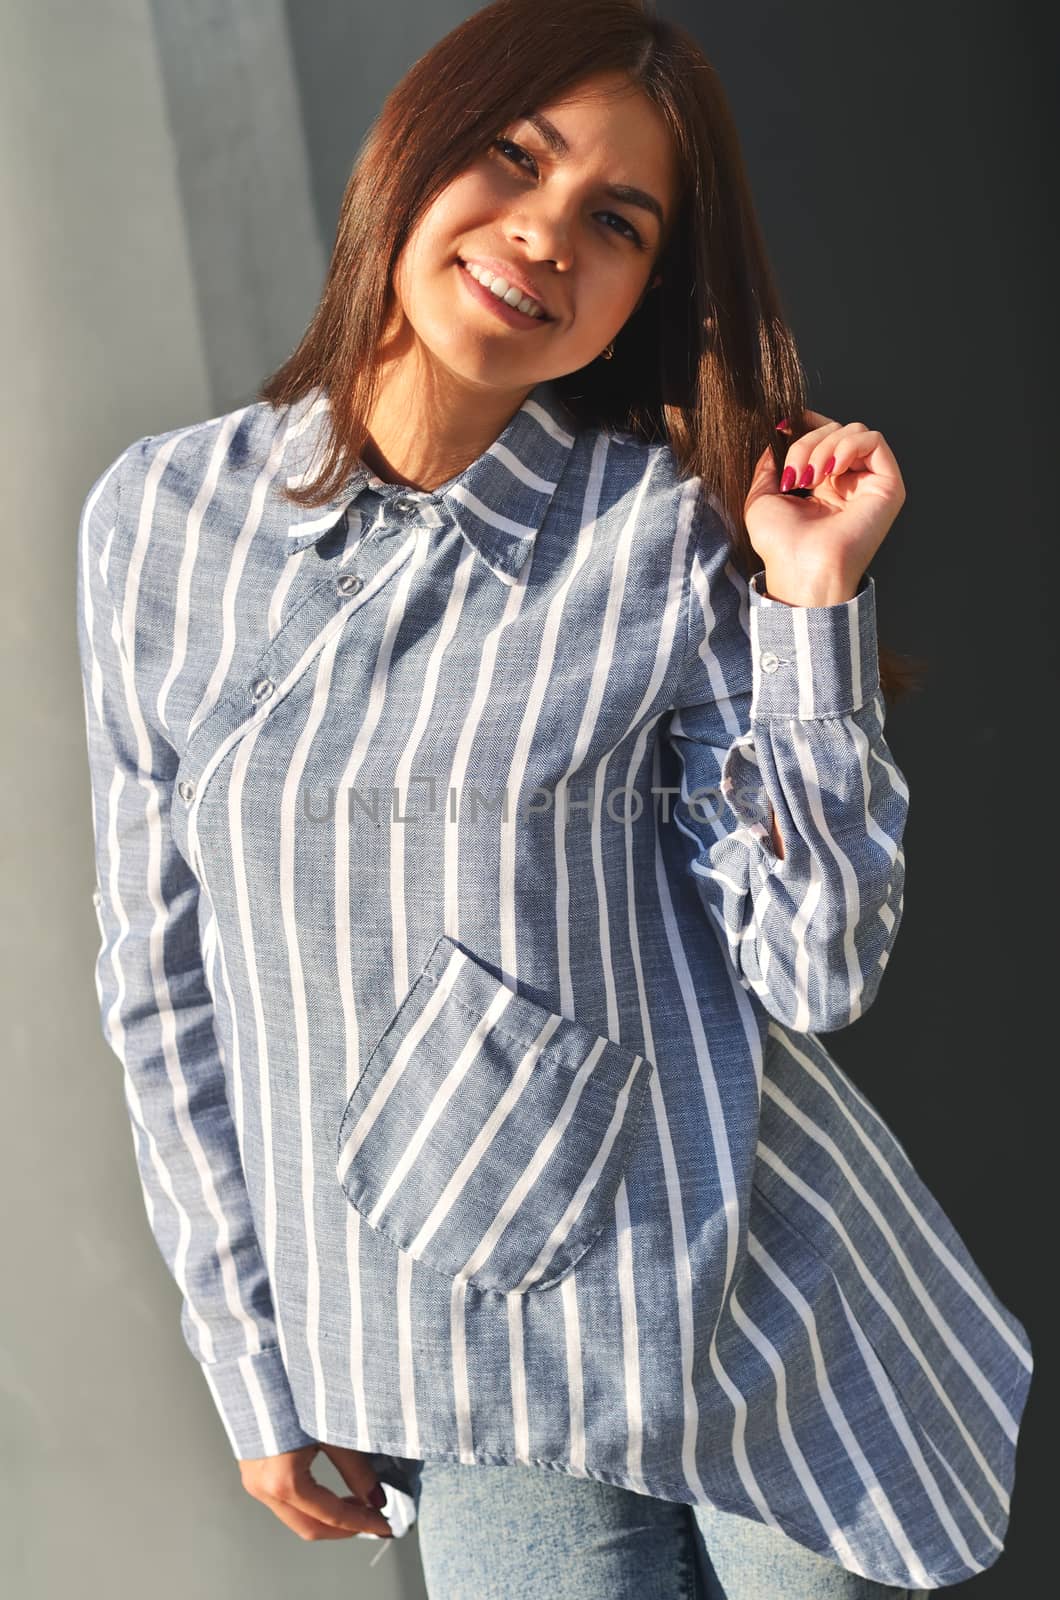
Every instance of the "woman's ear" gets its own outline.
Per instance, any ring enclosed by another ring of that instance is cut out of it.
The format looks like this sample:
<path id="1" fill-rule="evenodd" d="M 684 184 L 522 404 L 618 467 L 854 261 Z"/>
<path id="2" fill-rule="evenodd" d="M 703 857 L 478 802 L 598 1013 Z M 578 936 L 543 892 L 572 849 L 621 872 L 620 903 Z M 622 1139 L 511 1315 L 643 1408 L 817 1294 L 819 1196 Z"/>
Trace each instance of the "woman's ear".
<path id="1" fill-rule="evenodd" d="M 655 273 L 643 290 L 634 311 L 639 311 L 648 293 L 660 285 L 662 281 L 662 274 Z"/>

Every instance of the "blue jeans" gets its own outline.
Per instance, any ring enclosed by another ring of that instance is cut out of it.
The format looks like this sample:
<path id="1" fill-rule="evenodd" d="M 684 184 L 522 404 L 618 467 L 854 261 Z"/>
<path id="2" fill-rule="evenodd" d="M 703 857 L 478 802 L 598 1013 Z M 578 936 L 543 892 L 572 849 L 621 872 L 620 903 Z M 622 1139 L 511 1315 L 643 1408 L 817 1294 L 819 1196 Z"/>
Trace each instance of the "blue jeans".
<path id="1" fill-rule="evenodd" d="M 901 1600 L 916 1593 L 871 1582 L 806 1549 L 770 1527 L 705 1506 L 689 1506 L 555 1471 L 518 1465 L 466 1465 L 402 1460 L 416 1508 L 419 1546 L 429 1600 L 668 1600 Z"/>

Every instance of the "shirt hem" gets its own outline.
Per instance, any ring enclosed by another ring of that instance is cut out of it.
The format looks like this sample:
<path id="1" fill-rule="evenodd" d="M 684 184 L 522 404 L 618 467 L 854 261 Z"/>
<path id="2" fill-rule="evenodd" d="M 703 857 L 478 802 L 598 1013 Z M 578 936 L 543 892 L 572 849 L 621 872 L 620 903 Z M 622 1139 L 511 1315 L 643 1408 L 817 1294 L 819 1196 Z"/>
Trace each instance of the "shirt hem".
<path id="1" fill-rule="evenodd" d="M 434 1460 L 466 1465 L 521 1465 L 559 1472 L 686 1505 L 708 1504 L 725 1513 L 746 1516 L 746 1510 L 722 1499 L 660 1494 L 637 1486 L 628 1475 L 587 1467 L 579 1470 L 572 1467 L 569 1457 L 553 1459 L 521 1457 L 514 1454 L 475 1450 L 464 1452 L 420 1441 L 418 1456 L 410 1457 L 407 1452 L 407 1441 L 382 1441 L 374 1434 L 368 1443 L 314 1430 L 313 1437 L 325 1442 L 371 1454 L 391 1455 L 398 1460 Z M 931 1589 L 946 1587 L 976 1576 L 994 1564 L 1003 1552 L 1003 1536 L 1008 1522 L 1000 1526 L 992 1525 L 989 1531 L 1002 1543 L 1002 1547 L 970 1547 L 975 1566 L 961 1564 L 929 1572 Z M 774 1512 L 774 1518 L 780 1530 L 827 1560 L 835 1557 L 814 1548 L 814 1535 L 789 1519 Z M 894 1573 L 883 1575 L 858 1571 L 870 1581 L 886 1585 L 895 1583 Z M 899 1579 L 898 1587 L 908 1587 L 911 1580 L 908 1576 Z M 299 1412 L 303 1428 L 308 1425 Z"/>

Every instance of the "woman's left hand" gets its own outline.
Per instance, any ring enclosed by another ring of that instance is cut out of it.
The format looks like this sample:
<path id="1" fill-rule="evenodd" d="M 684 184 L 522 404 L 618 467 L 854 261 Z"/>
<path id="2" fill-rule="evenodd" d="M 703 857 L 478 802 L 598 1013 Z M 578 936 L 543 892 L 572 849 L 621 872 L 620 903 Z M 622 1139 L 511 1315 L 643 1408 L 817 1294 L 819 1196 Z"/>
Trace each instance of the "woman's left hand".
<path id="1" fill-rule="evenodd" d="M 804 416 L 815 425 L 790 445 L 778 474 L 770 447 L 760 456 L 743 511 L 752 546 L 764 563 L 766 592 L 771 596 L 795 605 L 828 605 L 853 597 L 865 571 L 905 502 L 905 486 L 894 455 L 881 433 L 855 421 L 844 425 L 808 409 Z M 813 490 L 806 498 L 781 490 L 786 468 L 789 485 Z M 806 467 L 813 468 L 812 481 L 802 483 Z"/>

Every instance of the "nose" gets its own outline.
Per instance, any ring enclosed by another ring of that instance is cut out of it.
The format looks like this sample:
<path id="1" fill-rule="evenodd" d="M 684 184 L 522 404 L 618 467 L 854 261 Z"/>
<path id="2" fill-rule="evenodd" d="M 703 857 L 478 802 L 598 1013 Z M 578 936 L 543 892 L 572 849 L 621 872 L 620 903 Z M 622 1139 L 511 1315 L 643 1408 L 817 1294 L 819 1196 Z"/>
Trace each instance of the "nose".
<path id="1" fill-rule="evenodd" d="M 558 271 L 569 271 L 573 263 L 573 249 L 570 226 L 557 202 L 548 203 L 543 197 L 528 210 L 525 202 L 517 215 L 513 216 L 506 230 L 509 239 L 524 246 L 529 259 L 552 266 Z"/>

